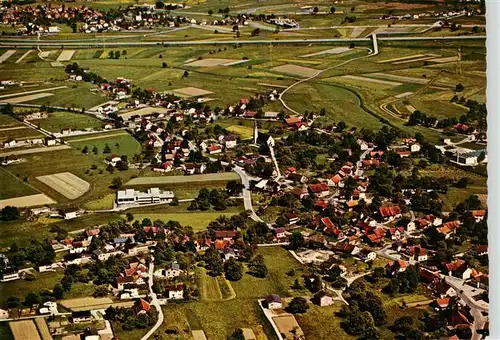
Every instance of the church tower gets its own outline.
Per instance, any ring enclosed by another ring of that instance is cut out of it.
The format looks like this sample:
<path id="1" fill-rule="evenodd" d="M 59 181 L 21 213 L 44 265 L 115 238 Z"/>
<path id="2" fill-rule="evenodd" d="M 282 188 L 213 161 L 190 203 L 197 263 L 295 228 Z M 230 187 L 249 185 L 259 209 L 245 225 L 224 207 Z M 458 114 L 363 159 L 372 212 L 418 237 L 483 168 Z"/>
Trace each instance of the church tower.
<path id="1" fill-rule="evenodd" d="M 258 136 L 259 133 L 258 130 L 257 120 L 254 120 L 254 130 L 253 134 L 254 144 L 257 144 Z"/>

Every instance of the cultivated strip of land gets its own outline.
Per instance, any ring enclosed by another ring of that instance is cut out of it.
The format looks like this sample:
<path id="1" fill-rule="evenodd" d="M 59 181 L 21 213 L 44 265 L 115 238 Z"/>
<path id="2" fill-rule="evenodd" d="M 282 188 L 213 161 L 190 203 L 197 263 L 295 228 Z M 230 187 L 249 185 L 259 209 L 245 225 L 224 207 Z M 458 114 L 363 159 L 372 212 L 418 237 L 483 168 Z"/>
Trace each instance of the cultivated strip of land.
<path id="1" fill-rule="evenodd" d="M 49 88 L 37 90 L 28 91 L 15 93 L 0 95 L 0 99 L 8 98 L 12 97 L 21 96 L 25 96 L 29 94 L 33 94 L 38 93 L 49 91 L 53 91 L 55 90 L 67 88 L 67 86 L 59 86 L 57 87 Z"/>
<path id="2" fill-rule="evenodd" d="M 27 56 L 32 52 L 32 50 L 28 50 L 28 51 L 24 53 L 21 57 L 17 59 L 15 63 L 17 63 L 15 64 L 19 63 Z"/>
<path id="3" fill-rule="evenodd" d="M 271 69 L 271 70 L 283 73 L 286 73 L 296 75 L 303 77 L 311 77 L 313 76 L 321 70 L 319 70 L 315 69 L 291 64 L 287 64 L 279 66 L 278 66 Z"/>
<path id="4" fill-rule="evenodd" d="M 68 142 L 78 142 L 91 140 L 102 139 L 110 138 L 128 134 L 125 132 L 119 132 L 121 133 L 109 134 L 101 134 L 97 136 L 83 138 L 73 139 L 68 140 Z"/>
<path id="5" fill-rule="evenodd" d="M 371 78 L 364 77 L 351 75 L 344 75 L 346 76 L 342 76 L 342 78 L 354 80 L 357 80 L 366 82 L 370 82 L 379 84 L 384 85 L 393 86 L 393 87 L 402 85 L 402 83 L 383 80 Z"/>
<path id="6" fill-rule="evenodd" d="M 58 145 L 60 146 L 46 147 L 25 149 L 23 149 L 7 152 L 0 153 L 0 157 L 10 156 L 15 155 L 20 155 L 36 153 L 47 152 L 63 150 L 67 149 L 71 149 L 71 146 L 67 145 Z"/>
<path id="7" fill-rule="evenodd" d="M 235 180 L 239 180 L 239 176 L 233 172 L 229 172 L 225 173 L 205 174 L 200 175 L 182 176 L 173 176 L 151 177 L 139 177 L 132 179 L 125 184 L 127 186 L 132 186 L 156 184 L 171 184 L 186 183 L 203 182 L 226 181 Z"/>
<path id="8" fill-rule="evenodd" d="M 314 53 L 300 56 L 302 58 L 318 56 L 326 54 L 341 54 L 351 49 L 347 47 L 336 47 L 330 49 Z"/>
<path id="9" fill-rule="evenodd" d="M 10 322 L 9 325 L 10 328 L 15 340 L 41 340 L 41 339 L 34 323 L 33 320 L 23 320 L 21 321 Z"/>
<path id="10" fill-rule="evenodd" d="M 39 181 L 55 190 L 64 196 L 69 199 L 75 199 L 79 197 L 83 194 L 90 189 L 90 184 L 82 179 L 69 172 L 64 172 L 55 174 L 36 177 Z"/>
<path id="11" fill-rule="evenodd" d="M 6 199 L 4 200 L 0 200 L 0 209 L 9 206 L 14 206 L 19 208 L 26 207 L 39 206 L 53 204 L 58 203 L 52 199 L 44 194 L 36 194 L 34 195 L 25 196 L 19 197 Z"/>
<path id="12" fill-rule="evenodd" d="M 71 60 L 71 59 L 73 55 L 76 51 L 74 50 L 63 50 L 59 56 L 58 55 L 57 61 L 61 62 L 62 61 L 67 61 Z"/>
<path id="13" fill-rule="evenodd" d="M 30 95 L 12 98 L 8 98 L 2 101 L 13 104 L 27 102 L 47 97 L 54 95 L 51 93 L 35 93 L 37 94 L 32 94 Z"/>
<path id="14" fill-rule="evenodd" d="M 16 51 L 17 50 L 10 50 L 6 51 L 1 57 L 0 55 L 0 63 L 3 63 L 4 62 L 13 55 Z"/>

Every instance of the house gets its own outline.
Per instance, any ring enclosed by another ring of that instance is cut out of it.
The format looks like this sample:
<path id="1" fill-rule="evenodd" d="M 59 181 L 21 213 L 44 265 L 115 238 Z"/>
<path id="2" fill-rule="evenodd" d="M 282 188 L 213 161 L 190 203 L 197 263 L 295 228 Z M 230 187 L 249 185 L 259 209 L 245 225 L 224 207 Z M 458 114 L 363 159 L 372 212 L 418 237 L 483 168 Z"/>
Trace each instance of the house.
<path id="1" fill-rule="evenodd" d="M 415 143 L 410 146 L 410 150 L 412 153 L 419 152 L 421 149 L 421 145 L 419 143 Z"/>
<path id="2" fill-rule="evenodd" d="M 150 304 L 146 301 L 144 299 L 140 298 L 141 299 L 137 300 L 136 301 L 133 308 L 134 312 L 136 315 L 145 314 L 151 309 Z"/>
<path id="3" fill-rule="evenodd" d="M 396 218 L 400 218 L 401 216 L 401 210 L 399 206 L 389 206 L 387 207 L 380 207 L 379 209 L 379 213 L 382 218 L 386 220 Z"/>
<path id="4" fill-rule="evenodd" d="M 433 301 L 436 306 L 436 311 L 443 310 L 447 309 L 450 302 L 450 298 L 448 297 L 444 297 L 446 298 L 439 298 Z"/>
<path id="5" fill-rule="evenodd" d="M 365 248 L 366 249 L 361 249 L 357 254 L 357 256 L 366 262 L 372 261 L 376 259 L 377 256 L 375 252 Z"/>
<path id="6" fill-rule="evenodd" d="M 212 244 L 212 240 L 208 238 L 204 238 L 206 239 L 200 239 L 196 240 L 195 245 L 197 251 L 204 251 L 208 249 Z"/>
<path id="7" fill-rule="evenodd" d="M 63 212 L 63 216 L 65 220 L 67 220 L 75 218 L 83 214 L 84 212 L 85 211 L 79 208 L 71 208 L 64 211 Z"/>
<path id="8" fill-rule="evenodd" d="M 339 186 L 342 182 L 342 177 L 338 174 L 336 174 L 336 175 L 330 178 L 327 182 L 328 186 L 334 187 Z"/>
<path id="9" fill-rule="evenodd" d="M 456 220 L 458 221 L 450 221 L 443 224 L 442 227 L 436 228 L 437 232 L 442 234 L 446 237 L 444 238 L 447 239 L 453 234 L 454 234 L 460 225 L 461 224 L 460 221 Z"/>
<path id="10" fill-rule="evenodd" d="M 385 268 L 386 270 L 386 274 L 391 277 L 395 276 L 397 273 L 402 272 L 406 270 L 406 262 L 402 260 L 396 260 L 398 261 L 393 261 L 387 264 Z"/>
<path id="11" fill-rule="evenodd" d="M 287 178 L 287 179 L 292 181 L 296 183 L 300 183 L 303 184 L 308 182 L 308 178 L 306 176 L 293 172 L 295 173 L 290 173 Z"/>
<path id="12" fill-rule="evenodd" d="M 299 217 L 296 214 L 292 213 L 286 213 L 283 215 L 286 220 L 288 224 L 295 224 L 299 221 Z"/>
<path id="13" fill-rule="evenodd" d="M 237 140 L 235 136 L 231 135 L 220 135 L 218 139 L 219 143 L 220 143 L 225 147 L 223 148 L 228 149 L 236 147 L 237 143 Z"/>
<path id="14" fill-rule="evenodd" d="M 408 254 L 410 257 L 411 258 L 418 262 L 427 261 L 428 257 L 426 248 L 422 248 L 418 246 L 413 246 L 408 248 Z"/>
<path id="15" fill-rule="evenodd" d="M 206 165 L 202 163 L 198 164 L 199 163 L 192 163 L 188 164 L 184 164 L 185 173 L 188 175 L 199 174 L 200 174 L 204 173 L 206 169 Z"/>
<path id="16" fill-rule="evenodd" d="M 277 228 L 273 228 L 275 229 L 273 230 L 275 234 L 277 239 L 285 238 L 286 236 L 286 232 L 285 228 L 281 227 Z"/>
<path id="17" fill-rule="evenodd" d="M 465 261 L 460 259 L 457 259 L 451 263 L 447 263 L 445 266 L 448 271 L 448 275 L 463 279 L 463 280 L 467 280 L 471 277 L 472 269 L 468 267 Z"/>
<path id="18" fill-rule="evenodd" d="M 403 238 L 404 238 L 405 232 L 404 227 L 397 227 L 395 228 L 389 228 L 387 231 L 387 237 L 392 239 L 393 240 L 399 240 Z"/>
<path id="19" fill-rule="evenodd" d="M 316 293 L 312 299 L 312 302 L 317 305 L 321 307 L 322 306 L 329 306 L 333 304 L 334 302 L 333 298 L 327 293 L 324 291 L 320 291 Z"/>
<path id="20" fill-rule="evenodd" d="M 474 210 L 470 212 L 476 221 L 477 222 L 479 222 L 483 220 L 486 214 L 486 211 L 484 210 Z"/>
<path id="21" fill-rule="evenodd" d="M 306 186 L 302 187 L 297 187 L 291 190 L 291 193 L 296 196 L 299 200 L 303 200 L 305 198 L 309 197 L 309 193 Z"/>
<path id="22" fill-rule="evenodd" d="M 325 183 L 319 183 L 317 184 L 310 184 L 309 187 L 310 192 L 317 197 L 323 197 L 328 195 L 329 193 L 329 188 L 327 184 Z"/>
<path id="23" fill-rule="evenodd" d="M 471 254 L 475 256 L 483 256 L 488 254 L 488 245 L 479 245 L 477 246 L 472 248 L 471 250 Z"/>
<path id="24" fill-rule="evenodd" d="M 238 255 L 235 249 L 233 248 L 228 247 L 224 247 L 221 251 L 220 249 L 219 251 L 221 254 L 224 262 L 227 261 L 232 258 L 235 259 L 239 258 L 238 257 Z"/>
<path id="25" fill-rule="evenodd" d="M 217 154 L 222 152 L 222 148 L 218 145 L 212 145 L 208 146 L 207 150 L 209 154 Z"/>
<path id="26" fill-rule="evenodd" d="M 91 316 L 90 310 L 86 310 L 88 311 L 73 311 L 71 314 L 71 318 L 73 323 L 80 323 L 87 322 L 91 322 L 92 317 Z"/>
<path id="27" fill-rule="evenodd" d="M 425 268 L 420 268 L 419 273 L 420 281 L 424 283 L 426 283 L 433 287 L 437 287 L 441 280 L 441 278 L 438 272 L 433 272 Z"/>
<path id="28" fill-rule="evenodd" d="M 231 230 L 218 230 L 214 232 L 214 235 L 216 239 L 227 240 L 233 240 L 237 235 L 237 231 Z"/>
<path id="29" fill-rule="evenodd" d="M 338 243 L 335 245 L 333 247 L 334 250 L 345 254 L 356 255 L 360 252 L 361 249 L 356 246 L 356 245 L 348 243 L 342 242 L 344 243 Z"/>
<path id="30" fill-rule="evenodd" d="M 184 297 L 184 284 L 180 283 L 180 284 L 171 285 L 165 287 L 165 292 L 167 299 L 183 299 Z"/>
<path id="31" fill-rule="evenodd" d="M 282 308 L 282 304 L 281 300 L 279 296 L 275 294 L 272 294 L 265 297 L 265 302 L 267 306 L 267 308 L 273 310 Z"/>
<path id="32" fill-rule="evenodd" d="M 450 286 L 444 281 L 440 281 L 436 287 L 436 295 L 440 297 L 441 298 L 449 297 L 453 297 L 457 295 L 457 293 L 455 289 L 454 289 Z"/>

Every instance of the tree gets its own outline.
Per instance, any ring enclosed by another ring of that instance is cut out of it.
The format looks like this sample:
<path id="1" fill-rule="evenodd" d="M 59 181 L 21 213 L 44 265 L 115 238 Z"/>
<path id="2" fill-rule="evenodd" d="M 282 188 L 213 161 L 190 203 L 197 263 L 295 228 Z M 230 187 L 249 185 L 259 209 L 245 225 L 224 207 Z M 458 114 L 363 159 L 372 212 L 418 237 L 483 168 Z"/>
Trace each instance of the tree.
<path id="1" fill-rule="evenodd" d="M 289 246 L 291 250 L 296 250 L 299 248 L 303 247 L 305 243 L 303 235 L 300 232 L 296 231 L 292 233 L 292 234 L 290 237 L 290 242 Z"/>
<path id="2" fill-rule="evenodd" d="M 114 178 L 113 178 L 112 182 L 112 186 L 117 189 L 121 188 L 123 184 L 122 179 L 120 177 L 116 177 Z"/>
<path id="3" fill-rule="evenodd" d="M 210 270 L 212 275 L 214 276 L 218 276 L 223 272 L 224 268 L 223 262 L 219 253 L 215 248 L 209 248 L 205 253 L 204 257 L 204 261 L 205 261 L 207 269 Z"/>
<path id="4" fill-rule="evenodd" d="M 21 303 L 19 298 L 17 297 L 12 296 L 7 299 L 7 307 L 10 308 L 19 308 L 21 307 Z"/>
<path id="5" fill-rule="evenodd" d="M 96 155 L 98 154 L 98 150 L 97 146 L 94 146 L 92 150 L 92 153 Z"/>
<path id="6" fill-rule="evenodd" d="M 0 212 L 0 219 L 3 221 L 11 221 L 15 220 L 20 217 L 18 208 L 13 206 L 5 206 Z"/>
<path id="7" fill-rule="evenodd" d="M 129 222 L 133 221 L 134 217 L 134 215 L 132 213 L 128 212 L 127 211 L 126 218 L 128 222 Z"/>
<path id="8" fill-rule="evenodd" d="M 121 160 L 116 162 L 116 169 L 118 169 L 120 171 L 128 170 L 128 166 L 127 163 Z"/>
<path id="9" fill-rule="evenodd" d="M 57 300 L 62 298 L 64 294 L 64 291 L 62 286 L 59 283 L 55 285 L 53 289 L 53 295 Z"/>
<path id="10" fill-rule="evenodd" d="M 183 76 L 185 78 L 187 78 L 189 75 L 188 71 L 184 71 Z"/>
<path id="11" fill-rule="evenodd" d="M 108 53 L 108 57 L 109 59 L 113 59 L 114 57 L 114 51 L 109 51 Z"/>
<path id="12" fill-rule="evenodd" d="M 300 284 L 298 279 L 295 279 L 294 284 L 292 286 L 293 289 L 297 290 L 302 289 L 302 286 Z"/>
<path id="13" fill-rule="evenodd" d="M 224 265 L 225 275 L 227 279 L 233 281 L 240 281 L 243 275 L 243 269 L 241 263 L 237 262 L 234 258 L 230 258 Z"/>
<path id="14" fill-rule="evenodd" d="M 336 10 L 335 7 L 332 6 L 330 9 L 330 14 L 334 14 Z"/>
<path id="15" fill-rule="evenodd" d="M 292 314 L 302 313 L 306 313 L 309 307 L 306 299 L 305 299 L 301 297 L 296 297 L 291 300 L 289 304 L 286 308 L 286 311 Z"/>
<path id="16" fill-rule="evenodd" d="M 88 152 L 88 147 L 86 146 L 84 146 L 82 150 L 82 151 L 83 154 L 87 154 Z"/>
<path id="17" fill-rule="evenodd" d="M 167 66 L 168 66 L 166 62 L 162 62 L 162 68 L 167 68 Z"/>
<path id="18" fill-rule="evenodd" d="M 243 331 L 240 327 L 239 329 L 237 329 L 226 339 L 229 340 L 245 340 L 245 335 L 244 337 Z"/>
<path id="19" fill-rule="evenodd" d="M 313 14 L 317 14 L 319 11 L 319 9 L 316 5 L 313 9 Z"/>
<path id="20" fill-rule="evenodd" d="M 71 25 L 72 31 L 73 33 L 77 33 L 77 26 L 76 22 L 73 22 Z"/>
<path id="21" fill-rule="evenodd" d="M 96 287 L 93 294 L 91 295 L 94 297 L 103 297 L 107 296 L 108 292 L 108 287 L 105 285 L 101 285 Z"/>
<path id="22" fill-rule="evenodd" d="M 410 315 L 407 315 L 400 317 L 394 321 L 394 323 L 392 326 L 392 330 L 397 333 L 406 333 L 412 329 L 413 327 L 413 319 Z"/>
<path id="23" fill-rule="evenodd" d="M 213 14 L 213 10 L 211 9 L 208 10 L 208 15 L 212 16 L 211 15 Z"/>
<path id="24" fill-rule="evenodd" d="M 468 181 L 466 177 L 462 177 L 456 184 L 455 186 L 458 188 L 466 188 L 468 184 Z"/>
<path id="25" fill-rule="evenodd" d="M 455 90 L 456 92 L 460 92 L 464 91 L 464 85 L 462 83 L 458 83 L 460 84 L 457 84 Z"/>
<path id="26" fill-rule="evenodd" d="M 31 306 L 40 304 L 41 300 L 39 294 L 34 292 L 29 292 L 25 297 L 25 299 L 23 303 L 26 307 L 31 307 Z"/>
<path id="27" fill-rule="evenodd" d="M 482 151 L 478 157 L 477 159 L 478 163 L 480 163 L 484 161 L 486 157 L 486 155 L 484 151 Z"/>
<path id="28" fill-rule="evenodd" d="M 260 34 L 260 28 L 255 28 L 251 33 L 251 35 L 252 37 L 257 36 L 261 35 Z"/>
<path id="29" fill-rule="evenodd" d="M 111 153 L 111 150 L 110 146 L 106 143 L 103 149 L 103 154 L 107 154 Z"/>

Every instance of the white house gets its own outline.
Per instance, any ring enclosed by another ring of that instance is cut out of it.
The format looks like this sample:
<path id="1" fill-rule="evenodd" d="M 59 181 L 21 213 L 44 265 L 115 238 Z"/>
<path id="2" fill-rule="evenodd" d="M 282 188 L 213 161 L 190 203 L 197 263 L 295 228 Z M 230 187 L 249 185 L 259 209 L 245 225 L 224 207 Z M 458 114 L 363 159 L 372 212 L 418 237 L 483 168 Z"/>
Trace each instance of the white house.
<path id="1" fill-rule="evenodd" d="M 413 153 L 414 152 L 418 152 L 422 149 L 421 148 L 420 144 L 416 143 L 414 145 L 413 143 L 410 147 L 410 151 Z"/>
<path id="2" fill-rule="evenodd" d="M 268 309 L 274 310 L 275 309 L 280 309 L 282 308 L 282 304 L 281 300 L 279 296 L 275 294 L 272 294 L 265 297 L 265 300 L 267 304 Z"/>
<path id="3" fill-rule="evenodd" d="M 359 257 L 366 262 L 375 260 L 377 256 L 375 252 L 368 249 L 361 249 L 357 254 L 358 258 Z"/>
<path id="4" fill-rule="evenodd" d="M 312 300 L 313 302 L 319 306 L 329 306 L 333 304 L 334 302 L 333 298 L 323 291 L 319 291 L 319 292 L 315 294 Z"/>
<path id="5" fill-rule="evenodd" d="M 166 287 L 167 297 L 167 299 L 183 299 L 184 297 L 184 288 L 183 284 L 177 284 L 172 286 Z"/>

